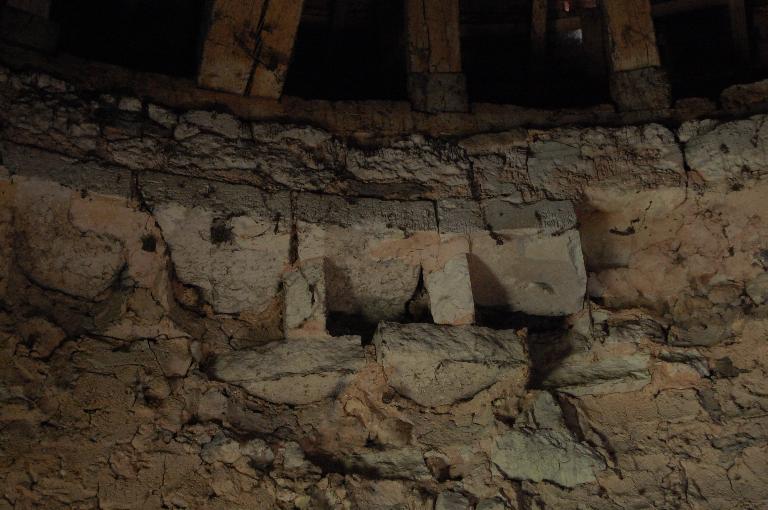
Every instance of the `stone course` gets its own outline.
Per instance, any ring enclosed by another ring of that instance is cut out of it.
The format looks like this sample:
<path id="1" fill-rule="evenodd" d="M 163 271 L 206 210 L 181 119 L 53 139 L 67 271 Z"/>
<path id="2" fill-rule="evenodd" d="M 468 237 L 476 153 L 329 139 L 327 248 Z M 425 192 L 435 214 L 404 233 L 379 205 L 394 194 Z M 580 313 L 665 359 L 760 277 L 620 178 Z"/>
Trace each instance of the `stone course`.
<path id="1" fill-rule="evenodd" d="M 448 139 L 416 135 L 354 141 L 303 123 L 250 122 L 225 112 L 176 110 L 125 95 L 87 93 L 46 75 L 0 69 L 0 443 L 0 508 L 170 508 L 499 509 L 760 508 L 768 498 L 768 426 L 768 235 L 762 115 L 692 121 L 676 126 L 529 128 Z M 752 104 L 755 91 L 741 86 L 727 95 L 731 109 Z"/>

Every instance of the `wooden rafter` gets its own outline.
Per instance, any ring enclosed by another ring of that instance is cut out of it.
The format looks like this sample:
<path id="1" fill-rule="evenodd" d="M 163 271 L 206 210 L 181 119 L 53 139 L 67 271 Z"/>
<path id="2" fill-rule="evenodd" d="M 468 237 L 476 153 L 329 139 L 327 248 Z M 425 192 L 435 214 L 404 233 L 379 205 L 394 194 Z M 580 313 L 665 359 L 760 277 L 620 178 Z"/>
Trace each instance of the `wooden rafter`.
<path id="1" fill-rule="evenodd" d="M 660 66 L 660 62 L 649 0 L 608 0 L 603 2 L 603 7 L 609 40 L 609 57 L 614 71 L 629 71 L 643 68 Z"/>
<path id="2" fill-rule="evenodd" d="M 405 21 L 407 41 L 408 83 L 409 96 L 414 109 L 433 112 L 442 111 L 465 111 L 467 106 L 465 77 L 461 72 L 459 9 L 459 0 L 405 0 Z"/>
<path id="3" fill-rule="evenodd" d="M 197 84 L 203 87 L 239 94 L 278 99 L 282 93 L 301 15 L 304 0 L 214 0 L 209 20 L 207 35 L 204 42 Z"/>
<path id="4" fill-rule="evenodd" d="M 671 92 L 665 72 L 661 69 L 651 8 L 650 0 L 604 0 L 602 4 L 603 14 L 608 40 L 608 58 L 611 70 L 610 83 L 611 94 L 618 107 L 623 110 L 641 110 L 666 108 L 670 106 Z"/>
<path id="5" fill-rule="evenodd" d="M 453 73 L 461 71 L 460 37 L 459 26 L 459 0 L 406 0 L 406 25 L 408 45 L 408 53 L 409 71 L 415 73 Z"/>

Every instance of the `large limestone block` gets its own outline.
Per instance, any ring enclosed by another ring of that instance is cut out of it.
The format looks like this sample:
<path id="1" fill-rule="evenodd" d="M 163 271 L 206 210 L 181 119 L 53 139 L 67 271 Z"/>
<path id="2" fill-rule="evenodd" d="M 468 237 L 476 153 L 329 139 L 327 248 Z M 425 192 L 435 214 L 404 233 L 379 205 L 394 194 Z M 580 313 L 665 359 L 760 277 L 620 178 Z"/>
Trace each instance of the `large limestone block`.
<path id="1" fill-rule="evenodd" d="M 130 171 L 124 168 L 109 166 L 96 161 L 84 161 L 31 147 L 17 145 L 7 141 L 2 143 L 2 156 L 3 164 L 13 173 L 15 181 L 19 178 L 53 182 L 85 194 L 90 193 L 127 198 L 131 196 L 131 178 Z"/>
<path id="2" fill-rule="evenodd" d="M 573 314 L 581 309 L 586 291 L 586 272 L 582 253 L 579 233 L 573 229 L 558 235 L 519 235 L 513 231 L 499 231 L 492 234 L 485 232 L 470 235 L 471 242 L 470 269 L 474 299 L 478 305 L 489 307 L 503 307 L 533 315 L 552 316 Z"/>
<path id="3" fill-rule="evenodd" d="M 297 219 L 299 262 L 323 258 L 326 262 L 326 282 L 328 312 L 362 316 L 373 323 L 382 320 L 399 320 L 405 311 L 407 302 L 412 298 L 418 285 L 422 258 L 438 241 L 434 208 L 430 202 L 404 202 L 363 199 L 350 201 L 337 197 L 304 194 L 297 197 L 295 215 Z"/>
<path id="4" fill-rule="evenodd" d="M 365 360 L 360 338 L 355 336 L 343 336 L 287 340 L 271 343 L 252 350 L 231 352 L 216 356 L 210 368 L 210 374 L 214 379 L 242 386 L 250 394 L 271 402 L 298 405 L 307 404 L 335 396 L 364 364 Z"/>
<path id="5" fill-rule="evenodd" d="M 577 442 L 568 433 L 557 430 L 542 430 L 531 433 L 519 430 L 512 430 L 495 438 L 491 454 L 491 461 L 506 477 L 515 480 L 526 480 L 537 482 L 546 480 L 565 487 L 574 487 L 580 484 L 594 481 L 596 472 L 605 469 L 605 462 L 589 448 Z"/>
<path id="6" fill-rule="evenodd" d="M 530 153 L 528 161 L 530 184 L 550 197 L 561 198 L 574 198 L 584 186 L 591 183 L 619 183 L 624 187 L 656 187 L 662 185 L 684 185 L 685 173 L 682 153 L 671 131 L 657 123 L 643 126 L 630 126 L 618 128 L 604 128 L 600 127 L 585 129 L 564 128 L 545 131 L 533 131 L 529 133 Z"/>
<path id="7" fill-rule="evenodd" d="M 389 385 L 403 396 L 425 406 L 439 406 L 471 398 L 481 391 L 503 381 L 513 389 L 523 391 L 528 378 L 529 363 L 524 340 L 513 330 L 499 331 L 481 327 L 463 326 L 451 327 L 426 324 L 407 324 L 381 323 L 374 337 L 378 361 L 384 369 Z"/>
<path id="8" fill-rule="evenodd" d="M 16 260 L 25 275 L 38 285 L 74 296 L 92 300 L 96 299 L 116 282 L 126 262 L 122 243 L 112 237 L 89 231 L 81 231 L 69 221 L 72 191 L 50 182 L 34 180 L 17 180 L 15 195 L 15 226 L 17 233 Z"/>
<path id="9" fill-rule="evenodd" d="M 288 267 L 290 244 L 289 212 L 287 195 L 267 194 L 247 186 L 238 186 L 192 179 L 155 175 L 141 180 L 141 191 L 150 204 L 170 250 L 177 277 L 183 282 L 200 288 L 204 299 L 213 306 L 214 310 L 221 313 L 259 312 L 266 308 L 277 295 L 283 271 Z"/>
<path id="10" fill-rule="evenodd" d="M 765 122 L 766 118 L 763 114 L 746 119 L 723 123 L 711 130 L 693 138 L 685 144 L 686 161 L 691 169 L 699 173 L 708 184 L 736 184 L 746 177 L 752 176 L 757 177 L 766 173 L 766 148 L 768 141 L 768 127 Z"/>
<path id="11" fill-rule="evenodd" d="M 437 208 L 440 232 L 443 237 L 459 234 L 469 235 L 469 267 L 475 303 L 481 306 L 506 308 L 534 315 L 566 315 L 580 310 L 586 289 L 586 275 L 579 234 L 575 229 L 577 221 L 574 209 L 570 201 L 544 201 L 528 204 L 520 204 L 497 198 L 478 202 L 452 199 L 438 201 Z"/>

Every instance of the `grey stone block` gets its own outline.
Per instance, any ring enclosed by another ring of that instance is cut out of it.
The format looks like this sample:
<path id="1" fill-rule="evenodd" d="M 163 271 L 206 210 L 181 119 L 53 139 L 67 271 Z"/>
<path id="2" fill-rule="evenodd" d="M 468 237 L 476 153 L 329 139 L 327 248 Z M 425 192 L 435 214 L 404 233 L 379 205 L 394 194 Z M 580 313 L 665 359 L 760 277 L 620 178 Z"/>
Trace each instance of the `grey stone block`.
<path id="1" fill-rule="evenodd" d="M 12 175 L 33 179 L 54 182 L 77 191 L 86 191 L 106 195 L 118 196 L 124 198 L 129 198 L 131 194 L 131 172 L 126 169 L 113 166 L 108 166 L 88 161 L 84 162 L 73 158 L 31 147 L 14 144 L 10 142 L 4 142 L 2 149 L 2 161 Z"/>
<path id="2" fill-rule="evenodd" d="M 162 204 L 176 204 L 191 208 L 199 207 L 225 215 L 239 215 L 246 214 L 252 217 L 274 221 L 278 223 L 281 229 L 288 228 L 291 213 L 290 192 L 278 192 L 268 193 L 252 186 L 232 184 L 208 180 L 168 174 L 144 172 L 139 175 L 139 186 L 142 197 L 151 206 Z"/>
<path id="3" fill-rule="evenodd" d="M 295 215 L 297 220 L 312 224 L 331 225 L 346 227 L 366 225 L 410 231 L 435 231 L 437 227 L 433 203 L 426 201 L 391 201 L 368 198 L 348 199 L 337 196 L 303 193 L 297 195 Z"/>

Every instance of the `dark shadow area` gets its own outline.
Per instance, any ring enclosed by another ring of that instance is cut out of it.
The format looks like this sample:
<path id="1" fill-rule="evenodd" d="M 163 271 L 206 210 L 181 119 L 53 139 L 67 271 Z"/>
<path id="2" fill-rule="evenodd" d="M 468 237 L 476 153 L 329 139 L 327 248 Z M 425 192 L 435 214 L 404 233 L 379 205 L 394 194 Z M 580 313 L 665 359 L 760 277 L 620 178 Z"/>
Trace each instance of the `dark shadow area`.
<path id="1" fill-rule="evenodd" d="M 406 98 L 405 48 L 403 42 L 403 2 L 381 2 L 373 0 L 306 0 L 285 88 L 285 94 L 312 99 L 347 100 L 379 99 L 384 100 L 398 100 Z"/>
<path id="2" fill-rule="evenodd" d="M 118 65 L 137 70 L 155 72 L 176 76 L 193 77 L 197 70 L 199 39 L 204 11 L 204 0 L 52 0 L 51 18 L 59 24 L 59 50 L 84 58 Z"/>
<path id="3" fill-rule="evenodd" d="M 667 71 L 671 83 L 674 98 L 693 97 L 705 97 L 716 98 L 725 87 L 740 80 L 749 78 L 749 70 L 740 62 L 734 50 L 728 8 L 725 6 L 654 18 L 654 23 L 662 65 Z"/>
<path id="4" fill-rule="evenodd" d="M 376 331 L 378 324 L 363 316 L 358 314 L 348 314 L 340 312 L 329 312 L 326 321 L 326 328 L 332 336 L 339 336 L 356 335 L 361 336 L 363 345 L 370 344 Z"/>
<path id="5" fill-rule="evenodd" d="M 511 311 L 507 308 L 503 307 L 484 307 L 476 306 L 476 324 L 485 327 L 502 330 L 528 328 L 529 333 L 539 333 L 557 331 L 562 331 L 565 323 L 565 317 L 555 317 L 530 315 L 520 312 Z"/>
<path id="6" fill-rule="evenodd" d="M 503 103 L 508 102 L 524 103 L 527 94 L 528 84 L 526 79 L 530 71 L 530 36 L 529 32 L 531 11 L 529 3 L 462 0 L 460 6 L 462 68 L 467 80 L 467 90 L 470 101 Z"/>
<path id="7" fill-rule="evenodd" d="M 565 358 L 573 351 L 573 347 L 567 334 L 567 330 L 564 325 L 561 329 L 545 331 L 529 331 L 527 342 L 531 364 L 531 375 L 527 386 L 532 389 L 542 389 L 542 382 L 551 371 L 559 365 L 561 361 Z"/>
<path id="8" fill-rule="evenodd" d="M 602 41 L 594 41 L 595 37 L 602 37 L 600 27 L 594 24 L 580 28 L 576 11 L 565 11 L 562 2 L 550 2 L 547 14 L 547 34 L 538 50 L 533 47 L 531 35 L 531 2 L 500 2 L 492 0 L 461 0 L 462 66 L 467 79 L 468 93 L 471 102 L 507 103 L 524 106 L 552 108 L 586 106 L 609 101 L 607 82 L 604 65 L 604 56 L 599 48 Z M 595 8 L 581 18 L 590 21 Z"/>

